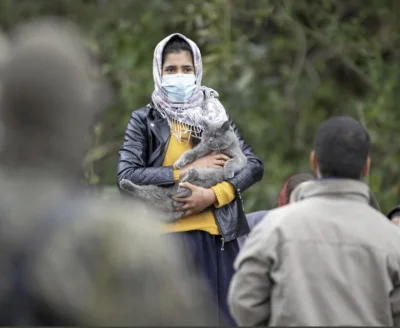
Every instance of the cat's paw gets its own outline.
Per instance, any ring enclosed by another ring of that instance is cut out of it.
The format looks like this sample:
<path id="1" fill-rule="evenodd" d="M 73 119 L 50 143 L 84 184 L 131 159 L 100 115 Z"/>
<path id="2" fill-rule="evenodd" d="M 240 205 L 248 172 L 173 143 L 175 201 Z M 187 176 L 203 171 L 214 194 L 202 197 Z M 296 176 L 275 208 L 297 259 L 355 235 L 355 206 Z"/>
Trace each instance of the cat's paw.
<path id="1" fill-rule="evenodd" d="M 175 195 L 175 197 L 181 198 L 185 198 L 190 196 L 192 193 L 190 189 L 182 187 L 179 187 Z"/>
<path id="2" fill-rule="evenodd" d="M 173 201 L 173 205 L 175 209 L 178 208 L 179 208 L 184 205 L 184 203 L 176 201 Z"/>
<path id="3" fill-rule="evenodd" d="M 122 190 L 129 191 L 134 191 L 135 189 L 135 185 L 130 181 L 126 179 L 122 179 L 120 183 L 119 184 L 119 185 Z"/>
<path id="4" fill-rule="evenodd" d="M 176 169 L 180 169 L 182 168 L 187 164 L 184 158 L 180 158 L 173 164 L 173 168 Z"/>
<path id="5" fill-rule="evenodd" d="M 196 158 L 196 154 L 194 152 L 190 152 L 190 151 L 185 153 L 174 163 L 173 167 L 176 169 L 179 169 L 193 162 Z"/>
<path id="6" fill-rule="evenodd" d="M 175 212 L 173 216 L 174 216 L 174 221 L 176 221 L 182 218 L 183 216 L 184 218 L 185 212 L 183 211 L 178 211 L 180 212 Z"/>
<path id="7" fill-rule="evenodd" d="M 184 178 L 182 182 L 192 182 L 196 180 L 199 174 L 197 170 L 194 168 L 190 168 L 192 169 L 189 169 L 187 174 L 185 178 Z"/>
<path id="8" fill-rule="evenodd" d="M 229 167 L 225 166 L 224 169 L 224 177 L 225 179 L 229 179 L 233 178 L 235 173 L 233 169 Z"/>

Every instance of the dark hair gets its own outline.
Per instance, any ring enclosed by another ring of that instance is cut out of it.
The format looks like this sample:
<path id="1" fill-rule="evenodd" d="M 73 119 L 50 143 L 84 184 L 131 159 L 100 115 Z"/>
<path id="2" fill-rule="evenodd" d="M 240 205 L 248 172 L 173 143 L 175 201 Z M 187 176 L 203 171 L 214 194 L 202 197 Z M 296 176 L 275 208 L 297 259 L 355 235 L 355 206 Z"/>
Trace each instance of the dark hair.
<path id="1" fill-rule="evenodd" d="M 177 35 L 171 38 L 166 44 L 163 50 L 162 57 L 162 65 L 164 65 L 165 59 L 168 54 L 173 53 L 178 53 L 184 51 L 188 51 L 191 55 L 193 61 L 193 52 L 189 44 L 181 37 Z"/>
<path id="2" fill-rule="evenodd" d="M 400 215 L 400 205 L 398 205 L 392 209 L 387 215 L 387 217 L 391 220 L 396 217 L 399 217 Z"/>
<path id="3" fill-rule="evenodd" d="M 287 202 L 289 202 L 291 194 L 296 187 L 302 183 L 307 181 L 314 180 L 315 178 L 313 174 L 309 173 L 299 173 L 297 174 L 292 176 L 289 180 L 287 184 L 286 191 L 286 198 Z"/>
<path id="4" fill-rule="evenodd" d="M 360 179 L 362 171 L 367 160 L 370 148 L 370 138 L 368 133 L 364 127 L 356 120 L 347 116 L 340 116 L 329 119 L 322 124 L 319 129 L 315 138 L 314 145 L 314 149 L 320 173 L 324 177 L 332 177 L 356 179 Z"/>

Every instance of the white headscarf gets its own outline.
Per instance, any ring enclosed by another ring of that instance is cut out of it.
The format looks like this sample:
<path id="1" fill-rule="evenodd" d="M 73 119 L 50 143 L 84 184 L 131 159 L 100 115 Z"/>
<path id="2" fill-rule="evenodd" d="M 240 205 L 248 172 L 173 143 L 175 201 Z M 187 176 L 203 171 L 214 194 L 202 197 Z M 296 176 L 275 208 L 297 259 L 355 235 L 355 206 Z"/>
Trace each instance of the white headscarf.
<path id="1" fill-rule="evenodd" d="M 155 89 L 152 95 L 152 100 L 156 109 L 163 117 L 167 119 L 170 126 L 174 122 L 178 128 L 173 130 L 173 133 L 180 142 L 182 135 L 190 131 L 191 136 L 199 137 L 206 121 L 221 122 L 226 121 L 227 117 L 225 109 L 218 99 L 219 95 L 215 90 L 201 85 L 202 75 L 203 70 L 202 65 L 201 53 L 198 47 L 193 41 L 178 33 L 170 35 L 161 41 L 155 49 L 153 61 L 153 73 Z M 164 48 L 170 39 L 177 35 L 188 43 L 192 51 L 195 73 L 196 83 L 196 87 L 191 97 L 183 103 L 178 103 L 172 102 L 168 99 L 166 90 L 162 86 L 162 57 Z"/>

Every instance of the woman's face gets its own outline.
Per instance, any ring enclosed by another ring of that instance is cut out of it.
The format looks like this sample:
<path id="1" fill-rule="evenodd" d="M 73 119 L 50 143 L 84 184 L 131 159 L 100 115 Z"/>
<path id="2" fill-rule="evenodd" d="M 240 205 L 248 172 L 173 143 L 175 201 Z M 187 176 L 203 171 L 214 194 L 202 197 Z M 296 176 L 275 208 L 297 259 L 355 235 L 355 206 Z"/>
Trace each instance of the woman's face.
<path id="1" fill-rule="evenodd" d="M 162 75 L 185 74 L 195 74 L 192 56 L 190 52 L 186 51 L 181 51 L 177 53 L 171 53 L 166 56 L 162 69 Z"/>

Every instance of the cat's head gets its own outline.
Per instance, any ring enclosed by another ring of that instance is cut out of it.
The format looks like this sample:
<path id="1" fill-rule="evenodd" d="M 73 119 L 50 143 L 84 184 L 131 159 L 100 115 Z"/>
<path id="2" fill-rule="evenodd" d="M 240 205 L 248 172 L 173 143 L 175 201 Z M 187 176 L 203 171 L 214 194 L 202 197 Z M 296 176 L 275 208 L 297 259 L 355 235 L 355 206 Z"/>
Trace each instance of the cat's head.
<path id="1" fill-rule="evenodd" d="M 204 143 L 208 149 L 217 151 L 226 149 L 231 146 L 236 139 L 237 138 L 228 120 L 221 123 L 207 122 L 204 128 L 202 135 L 202 143 Z"/>

